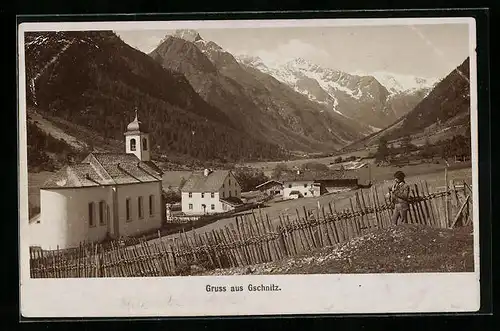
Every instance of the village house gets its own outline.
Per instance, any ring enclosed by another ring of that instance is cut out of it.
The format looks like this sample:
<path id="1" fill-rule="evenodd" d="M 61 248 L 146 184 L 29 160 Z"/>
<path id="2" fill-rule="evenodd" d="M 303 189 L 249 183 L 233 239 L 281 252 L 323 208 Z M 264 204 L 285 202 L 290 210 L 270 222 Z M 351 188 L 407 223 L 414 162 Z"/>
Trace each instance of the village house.
<path id="1" fill-rule="evenodd" d="M 326 172 L 304 171 L 295 171 L 297 172 L 283 174 L 280 179 L 283 183 L 283 199 L 294 199 L 302 197 L 317 197 L 326 193 L 345 190 L 346 189 L 357 187 L 358 183 L 358 178 L 344 178 L 341 172 L 328 171 Z"/>
<path id="2" fill-rule="evenodd" d="M 188 215 L 200 215 L 226 212 L 230 211 L 243 204 L 241 197 L 241 187 L 231 171 L 227 170 L 212 170 L 206 169 L 203 171 L 197 171 L 193 172 L 181 189 L 182 209 L 183 214 Z"/>
<path id="3" fill-rule="evenodd" d="M 136 109 L 135 119 L 128 125 L 125 134 L 125 153 L 91 153 L 80 163 L 67 165 L 56 173 L 40 188 L 40 215 L 30 222 L 30 245 L 50 249 L 76 247 L 82 242 L 100 241 L 106 238 L 116 238 L 140 234 L 161 227 L 164 209 L 161 199 L 162 193 L 162 171 L 150 158 L 150 136 L 138 118 Z"/>
<path id="4" fill-rule="evenodd" d="M 283 183 L 280 182 L 276 180 L 269 180 L 257 186 L 255 188 L 268 196 L 272 196 L 281 195 L 283 194 Z"/>

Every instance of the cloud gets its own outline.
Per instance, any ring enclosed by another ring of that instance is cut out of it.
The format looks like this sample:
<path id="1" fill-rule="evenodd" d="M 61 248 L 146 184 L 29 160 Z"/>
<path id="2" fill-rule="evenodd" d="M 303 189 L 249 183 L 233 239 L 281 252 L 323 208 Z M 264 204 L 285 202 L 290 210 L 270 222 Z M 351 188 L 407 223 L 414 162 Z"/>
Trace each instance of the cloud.
<path id="1" fill-rule="evenodd" d="M 303 58 L 311 61 L 315 61 L 319 59 L 327 58 L 330 56 L 328 52 L 311 44 L 298 39 L 291 39 L 284 43 L 279 44 L 273 49 L 263 49 L 245 52 L 249 54 L 260 57 L 264 61 L 270 63 L 281 63 L 296 58 Z"/>

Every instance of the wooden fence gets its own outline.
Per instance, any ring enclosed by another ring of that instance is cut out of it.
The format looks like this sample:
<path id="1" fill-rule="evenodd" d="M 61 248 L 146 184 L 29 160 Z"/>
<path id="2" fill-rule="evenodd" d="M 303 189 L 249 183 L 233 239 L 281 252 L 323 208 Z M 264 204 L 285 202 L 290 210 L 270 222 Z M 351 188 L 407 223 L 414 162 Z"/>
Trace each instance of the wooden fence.
<path id="1" fill-rule="evenodd" d="M 179 233 L 173 237 L 162 237 L 152 240 L 131 239 L 129 243 L 113 241 L 99 244 L 82 244 L 76 249 L 50 251 L 30 250 L 31 278 L 101 277 L 128 277 L 190 275 L 199 270 L 244 266 L 274 261 L 320 248 L 345 242 L 373 230 L 390 227 L 392 207 L 380 188 L 372 188 L 358 191 L 349 200 L 348 208 L 337 209 L 334 200 L 312 211 L 305 208 L 295 210 L 295 216 L 280 215 L 278 219 L 272 220 L 260 209 L 243 216 L 236 217 L 236 222 L 210 231 L 194 230 Z M 430 192 L 426 182 L 416 184 L 411 184 L 411 199 L 408 219 L 408 223 L 425 225 L 438 228 L 448 228 L 472 224 L 472 190 L 465 182 L 458 190 L 452 181 L 443 191 Z"/>

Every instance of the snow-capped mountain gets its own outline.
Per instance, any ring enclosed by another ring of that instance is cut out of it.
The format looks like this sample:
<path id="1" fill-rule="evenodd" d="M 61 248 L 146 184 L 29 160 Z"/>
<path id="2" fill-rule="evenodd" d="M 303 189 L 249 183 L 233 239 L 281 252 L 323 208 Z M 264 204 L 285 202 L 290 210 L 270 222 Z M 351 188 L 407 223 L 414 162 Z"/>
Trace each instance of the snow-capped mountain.
<path id="1" fill-rule="evenodd" d="M 335 69 L 325 68 L 301 58 L 297 58 L 286 62 L 268 63 L 256 56 L 238 55 L 237 60 L 242 64 L 269 74 L 290 86 L 297 91 L 307 96 L 310 100 L 327 105 L 335 112 L 377 128 L 382 128 L 388 125 L 409 111 L 430 91 L 432 82 L 424 79 L 385 74 L 385 76 L 380 73 L 379 77 L 386 78 L 382 84 L 374 75 L 358 74 L 350 74 Z"/>
<path id="2" fill-rule="evenodd" d="M 423 89 L 430 89 L 434 87 L 438 80 L 437 78 L 428 78 L 420 77 L 409 75 L 404 75 L 387 72 L 378 71 L 369 74 L 360 72 L 354 73 L 357 75 L 370 75 L 376 78 L 390 93 L 394 94 L 403 92 L 412 91 Z"/>
<path id="3" fill-rule="evenodd" d="M 348 118 L 329 112 L 325 106 L 312 101 L 286 84 L 265 73 L 250 67 L 240 65 L 234 56 L 212 41 L 204 40 L 196 30 L 178 30 L 162 39 L 162 42 L 148 55 L 167 70 L 182 74 L 189 82 L 194 90 L 209 104 L 221 110 L 232 119 L 234 126 L 253 137 L 292 150 L 298 150 L 310 152 L 336 149 L 373 132 L 368 127 Z"/>

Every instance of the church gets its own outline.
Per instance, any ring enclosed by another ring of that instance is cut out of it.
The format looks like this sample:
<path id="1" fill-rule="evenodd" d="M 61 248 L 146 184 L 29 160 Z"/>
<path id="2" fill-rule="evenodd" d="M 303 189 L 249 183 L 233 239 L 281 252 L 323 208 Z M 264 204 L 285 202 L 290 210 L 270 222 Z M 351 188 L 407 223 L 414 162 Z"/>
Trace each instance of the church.
<path id="1" fill-rule="evenodd" d="M 56 173 L 40 188 L 40 214 L 38 218 L 30 222 L 30 245 L 46 249 L 62 249 L 79 246 L 82 242 L 100 241 L 106 238 L 115 238 L 138 235 L 161 227 L 164 211 L 162 200 L 162 170 L 151 159 L 151 145 L 149 133 L 139 120 L 136 108 L 135 119 L 128 125 L 125 134 L 125 153 L 102 153 L 92 152 L 80 163 L 67 165 Z"/>

